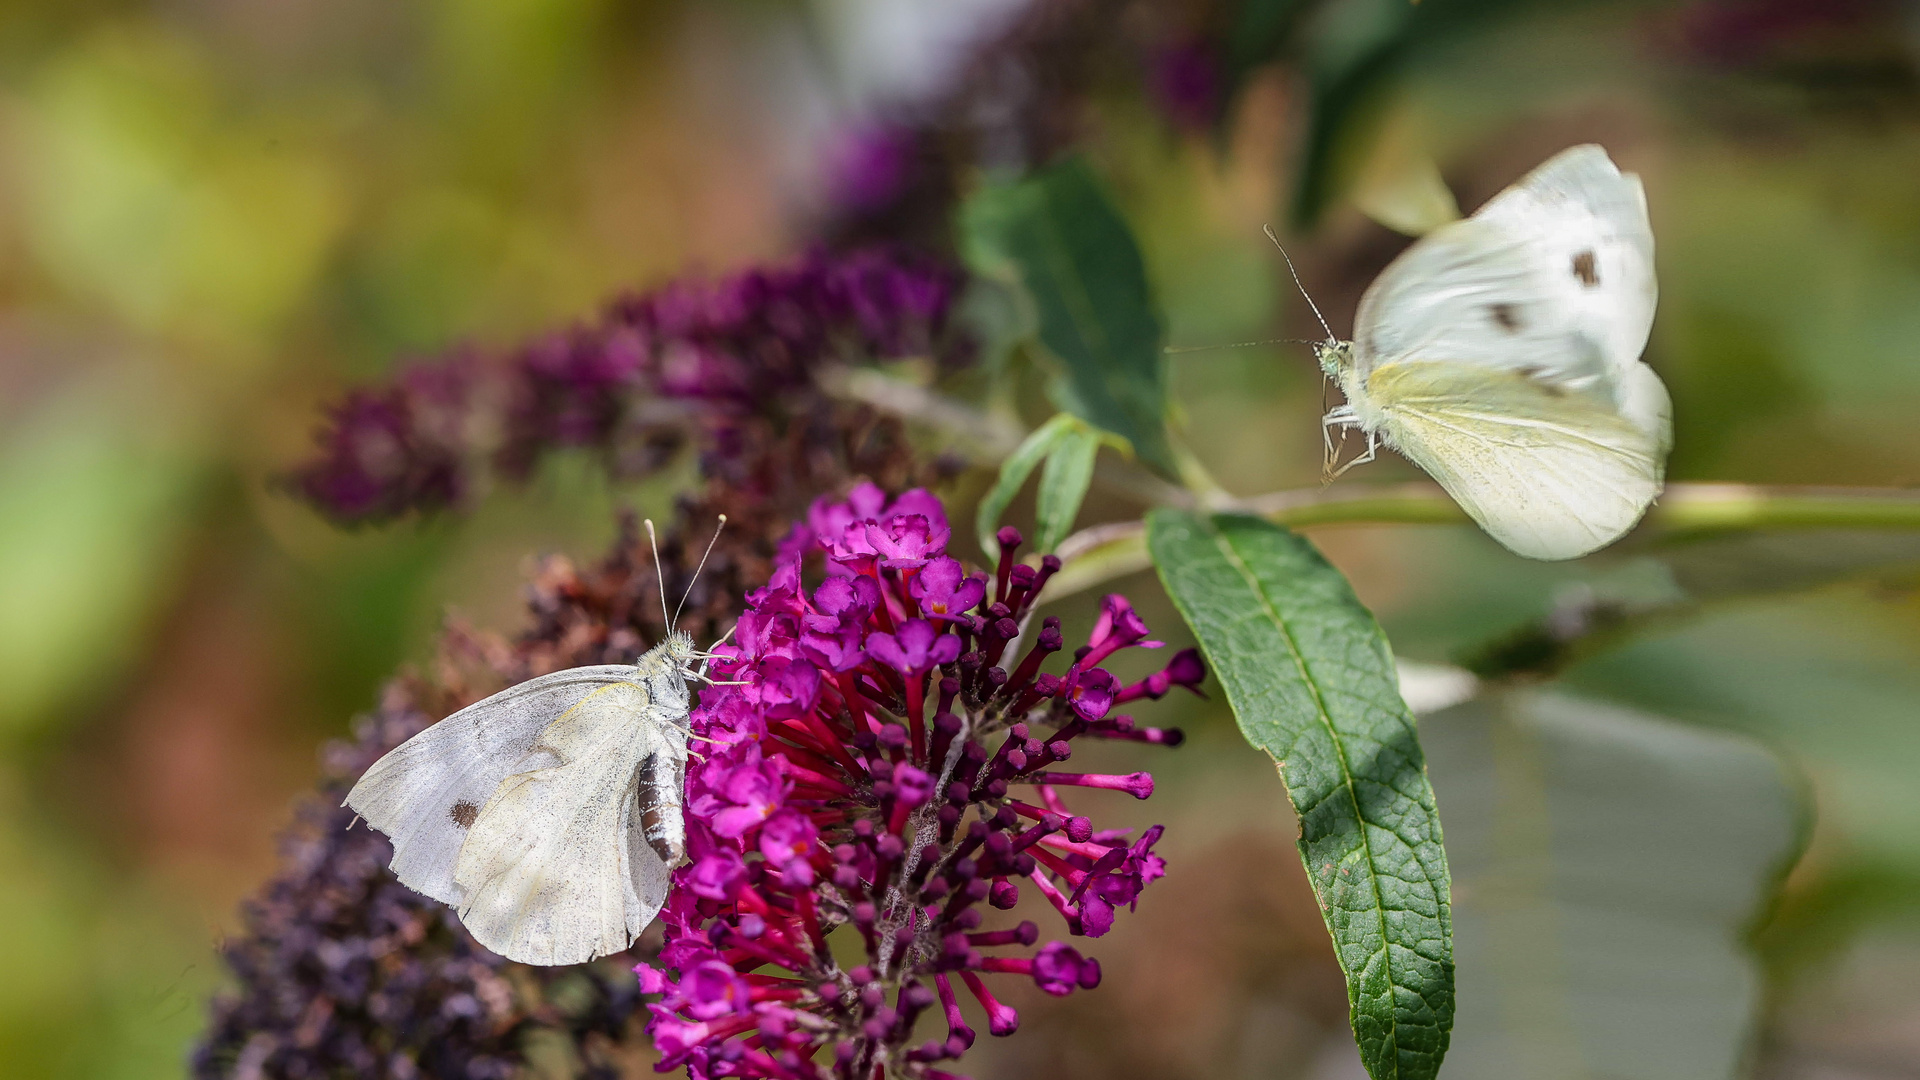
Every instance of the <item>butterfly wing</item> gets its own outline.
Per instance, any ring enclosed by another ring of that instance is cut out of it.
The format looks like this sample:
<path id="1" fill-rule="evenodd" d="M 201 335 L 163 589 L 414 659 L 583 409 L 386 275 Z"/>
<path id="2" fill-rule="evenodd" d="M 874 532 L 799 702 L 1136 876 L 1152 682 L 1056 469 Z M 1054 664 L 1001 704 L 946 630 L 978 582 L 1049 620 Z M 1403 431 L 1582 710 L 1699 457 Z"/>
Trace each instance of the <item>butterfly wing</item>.
<path id="1" fill-rule="evenodd" d="M 1606 545 L 1635 524 L 1660 491 L 1671 429 L 1669 397 L 1657 376 L 1641 361 L 1656 303 L 1652 236 L 1639 180 L 1618 170 L 1599 146 L 1582 146 L 1563 151 L 1464 220 L 1439 229 L 1408 248 L 1370 287 L 1360 306 L 1351 368 L 1341 374 L 1354 418 L 1434 477 L 1492 535 L 1517 553 L 1543 559 L 1569 559 Z"/>
<path id="2" fill-rule="evenodd" d="M 1433 477 L 1489 534 L 1516 553 L 1536 559 L 1566 559 L 1584 555 L 1615 540 L 1637 522 L 1660 491 L 1667 448 L 1666 393 L 1656 376 L 1642 365 L 1625 377 L 1644 380 L 1633 392 L 1656 404 L 1658 420 L 1651 431 L 1620 415 L 1598 389 L 1575 390 L 1519 372 L 1499 371 L 1452 362 L 1416 362 L 1391 365 L 1376 372 L 1369 385 L 1387 442 Z"/>
<path id="3" fill-rule="evenodd" d="M 643 835 L 641 793 L 658 782 L 649 761 L 685 755 L 669 724 L 655 723 L 648 691 L 638 682 L 620 682 L 595 689 L 544 730 L 526 759 L 541 766 L 507 776 L 480 812 L 454 866 L 454 878 L 463 895 L 458 914 L 478 942 L 510 959 L 529 964 L 573 964 L 625 949 L 657 913 L 665 897 L 668 866 Z"/>
<path id="4" fill-rule="evenodd" d="M 1410 361 L 1439 361 L 1525 372 L 1570 390 L 1602 390 L 1626 416 L 1648 427 L 1660 402 L 1633 398 L 1641 381 L 1629 375 L 1646 344 L 1656 303 L 1652 234 L 1638 177 L 1620 173 L 1600 147 L 1588 145 L 1565 150 L 1486 204 L 1470 218 L 1443 227 L 1414 244 L 1379 276 L 1361 302 L 1356 321 L 1355 368 L 1363 381 L 1378 369 Z"/>
<path id="5" fill-rule="evenodd" d="M 456 858 L 482 808 L 509 774 L 529 767 L 523 763 L 543 729 L 594 690 L 630 679 L 635 669 L 623 664 L 567 669 L 525 681 L 464 708 L 420 732 L 373 764 L 349 792 L 346 803 L 372 826 L 392 838 L 394 849 L 392 868 L 403 884 L 437 900 L 457 907 L 462 898 L 453 874 Z"/>

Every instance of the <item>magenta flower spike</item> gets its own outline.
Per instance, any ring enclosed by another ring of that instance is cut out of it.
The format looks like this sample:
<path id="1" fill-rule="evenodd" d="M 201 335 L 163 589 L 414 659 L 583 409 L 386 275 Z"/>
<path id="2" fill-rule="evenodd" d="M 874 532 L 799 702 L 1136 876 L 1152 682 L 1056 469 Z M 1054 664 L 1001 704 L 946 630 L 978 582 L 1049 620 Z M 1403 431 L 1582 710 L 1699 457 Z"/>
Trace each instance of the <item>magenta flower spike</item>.
<path id="1" fill-rule="evenodd" d="M 684 1067 L 693 1080 L 731 1076 L 793 1080 L 946 1080 L 940 1064 L 961 1057 L 975 1040 L 960 1003 L 972 997 L 996 1037 L 1014 1033 L 1020 1016 L 995 996 L 988 980 L 1020 978 L 1055 996 L 1098 986 L 1100 965 L 1031 921 L 983 929 L 990 911 L 1014 907 L 1027 884 L 1036 903 L 1059 914 L 1053 935 L 1101 936 L 1163 871 L 1157 825 L 1136 840 L 1065 808 L 1063 788 L 1096 811 L 1101 800 L 1151 795 L 1152 776 L 1056 772 L 1081 737 L 1178 744 L 1177 730 L 1143 739 L 1129 717 L 1106 717 L 1121 684 L 1097 663 L 1119 648 L 1156 645 L 1125 598 L 1110 597 L 1080 660 L 1057 675 L 1039 670 L 1064 645 L 1058 619 L 1024 635 L 1034 600 L 1058 561 L 1035 569 L 1012 562 L 1019 533 L 1003 529 L 1001 565 L 994 576 L 971 574 L 945 551 L 951 532 L 940 501 L 920 489 L 892 498 L 866 483 L 842 500 L 817 502 L 786 542 L 771 581 L 748 596 L 748 609 L 713 670 L 726 684 L 706 689 L 690 721 L 706 756 L 687 775 L 686 828 L 691 861 L 676 870 L 658 962 L 637 967 L 643 993 L 658 994 L 649 1026 L 665 1071 Z M 938 1007 L 948 1035 L 911 1043 L 920 1014 Z M 1192 686 L 1201 677 L 1182 654 L 1170 679 Z M 856 948 L 829 945 L 833 934 L 852 936 Z"/>

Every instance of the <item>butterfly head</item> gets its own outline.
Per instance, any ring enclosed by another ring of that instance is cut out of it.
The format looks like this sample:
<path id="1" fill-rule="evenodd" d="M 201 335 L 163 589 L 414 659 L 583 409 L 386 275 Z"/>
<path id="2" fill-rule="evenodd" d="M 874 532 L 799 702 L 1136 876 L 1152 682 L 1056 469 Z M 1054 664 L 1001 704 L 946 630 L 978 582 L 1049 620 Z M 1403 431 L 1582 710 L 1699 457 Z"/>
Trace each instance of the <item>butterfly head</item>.
<path id="1" fill-rule="evenodd" d="M 688 672 L 695 661 L 705 656 L 698 648 L 690 634 L 679 630 L 673 630 L 660 642 L 660 647 L 673 667 Z"/>
<path id="2" fill-rule="evenodd" d="M 1315 356 L 1324 374 L 1336 383 L 1340 382 L 1344 373 L 1353 367 L 1353 342 L 1330 339 L 1314 345 Z"/>

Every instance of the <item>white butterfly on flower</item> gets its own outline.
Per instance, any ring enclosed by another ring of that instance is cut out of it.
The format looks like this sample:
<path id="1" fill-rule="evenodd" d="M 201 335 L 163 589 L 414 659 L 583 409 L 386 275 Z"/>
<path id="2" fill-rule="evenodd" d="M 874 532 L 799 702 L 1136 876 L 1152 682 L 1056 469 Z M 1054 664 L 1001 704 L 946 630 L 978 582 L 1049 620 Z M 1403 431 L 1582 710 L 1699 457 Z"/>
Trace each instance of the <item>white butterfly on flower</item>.
<path id="1" fill-rule="evenodd" d="M 1564 150 L 1465 219 L 1443 226 L 1414 243 L 1374 280 L 1359 305 L 1353 342 L 1329 341 L 1316 349 L 1322 368 L 1347 397 L 1323 419 L 1328 431 L 1353 428 L 1366 435 L 1367 451 L 1339 471 L 1371 459 L 1381 441 L 1425 470 L 1494 538 L 1520 555 L 1547 560 L 1578 557 L 1611 543 L 1635 525 L 1661 491 L 1671 432 L 1670 398 L 1657 375 L 1641 359 L 1657 304 L 1652 235 L 1640 180 L 1619 171 L 1600 146 L 1584 145 Z"/>
<path id="2" fill-rule="evenodd" d="M 345 803 L 393 841 L 392 870 L 404 885 L 453 907 L 476 942 L 509 959 L 535 965 L 573 965 L 626 949 L 664 907 L 672 870 L 684 853 L 685 836 L 681 810 L 688 748 L 689 681 L 706 678 L 690 665 L 708 656 L 670 622 L 666 638 L 632 663 L 571 668 L 530 679 L 455 712 L 412 737 L 374 763 L 349 792 Z"/>

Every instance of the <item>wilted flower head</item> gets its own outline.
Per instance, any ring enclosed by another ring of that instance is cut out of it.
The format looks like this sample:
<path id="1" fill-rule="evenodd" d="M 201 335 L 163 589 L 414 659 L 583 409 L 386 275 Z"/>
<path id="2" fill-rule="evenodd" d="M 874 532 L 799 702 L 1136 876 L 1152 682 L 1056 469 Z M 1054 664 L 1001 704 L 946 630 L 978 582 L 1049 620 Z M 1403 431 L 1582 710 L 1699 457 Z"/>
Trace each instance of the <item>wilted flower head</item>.
<path id="1" fill-rule="evenodd" d="M 1058 996 L 1099 984 L 1100 965 L 1061 939 L 1043 943 L 1036 923 L 984 930 L 988 910 L 1012 908 L 1027 887 L 1053 907 L 1067 936 L 1100 937 L 1163 871 L 1157 826 L 1137 837 L 1101 830 L 1066 806 L 1063 789 L 1091 788 L 1149 797 L 1152 777 L 1061 771 L 1080 737 L 1129 738 L 1175 744 L 1179 733 L 1140 728 L 1107 712 L 1123 689 L 1097 662 L 1124 646 L 1157 646 L 1124 598 L 1110 597 L 1083 657 L 1060 676 L 1039 670 L 1064 645 L 1057 618 L 1046 618 L 1021 651 L 1034 600 L 1060 563 L 1016 564 L 1017 530 L 1003 529 L 997 572 L 970 574 L 945 551 L 951 532 L 939 500 L 917 489 L 893 499 L 866 483 L 841 500 L 818 501 L 788 542 L 767 586 L 753 592 L 741 621 L 690 721 L 704 757 L 688 771 L 686 821 L 691 862 L 678 869 L 665 912 L 666 941 L 657 963 L 638 967 L 643 991 L 660 994 L 649 1029 L 668 1069 L 684 1065 L 693 1077 L 945 1077 L 935 1064 L 961 1056 L 976 1037 L 958 1006 L 961 992 L 979 1001 L 996 1036 L 1016 1030 L 1019 1015 L 995 997 L 986 979 L 1014 975 Z M 949 1027 L 946 1038 L 909 1044 L 919 1014 L 939 1007 Z M 831 933 L 856 936 L 861 960 L 845 964 L 828 943 Z M 1177 678 L 1188 686 L 1200 680 L 1183 653 Z"/>

